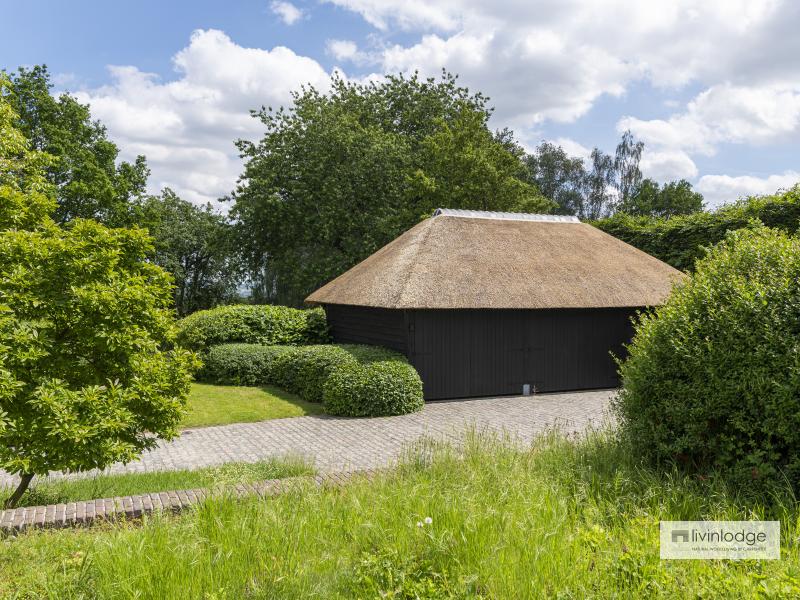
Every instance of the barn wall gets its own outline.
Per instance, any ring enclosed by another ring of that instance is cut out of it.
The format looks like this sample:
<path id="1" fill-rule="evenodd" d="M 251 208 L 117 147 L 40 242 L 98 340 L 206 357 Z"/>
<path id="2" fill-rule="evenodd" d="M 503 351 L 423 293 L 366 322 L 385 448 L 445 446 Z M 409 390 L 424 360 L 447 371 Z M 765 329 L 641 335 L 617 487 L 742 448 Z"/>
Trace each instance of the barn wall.
<path id="1" fill-rule="evenodd" d="M 395 310 L 339 305 L 326 305 L 324 308 L 334 341 L 338 343 L 352 343 L 378 345 L 393 349 L 407 355 L 407 335 L 403 312 Z"/>
<path id="2" fill-rule="evenodd" d="M 423 378 L 426 399 L 436 399 L 509 394 L 520 394 L 525 383 L 540 392 L 545 392 L 616 387 L 619 382 L 611 352 L 619 356 L 625 354 L 622 344 L 630 341 L 633 332 L 630 319 L 635 309 L 583 309 L 579 310 L 477 310 L 409 311 L 407 318 L 410 330 L 408 357 Z"/>
<path id="3" fill-rule="evenodd" d="M 637 309 L 485 310 L 393 310 L 328 304 L 325 308 L 335 342 L 382 345 L 404 353 L 421 375 L 427 400 L 482 396 L 520 394 L 525 383 L 540 392 L 545 392 L 616 387 L 619 382 L 610 352 L 618 356 L 624 355 L 622 344 L 631 341 L 633 330 L 630 320 Z"/>

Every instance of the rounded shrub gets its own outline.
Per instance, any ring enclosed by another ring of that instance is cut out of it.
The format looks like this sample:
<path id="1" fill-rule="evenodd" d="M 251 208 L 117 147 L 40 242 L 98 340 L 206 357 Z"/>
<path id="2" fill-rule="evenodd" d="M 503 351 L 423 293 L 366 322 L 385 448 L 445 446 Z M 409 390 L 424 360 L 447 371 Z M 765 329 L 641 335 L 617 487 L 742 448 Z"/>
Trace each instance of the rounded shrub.
<path id="1" fill-rule="evenodd" d="M 330 374 L 336 369 L 346 364 L 357 364 L 357 359 L 343 347 L 335 345 L 312 345 L 293 348 L 291 352 L 285 353 L 276 358 L 272 375 L 272 379 L 275 384 L 296 394 L 305 400 L 313 402 L 321 402 L 323 398 L 323 387 Z"/>
<path id="2" fill-rule="evenodd" d="M 283 306 L 269 305 L 229 305 L 194 313 L 181 320 L 178 324 L 178 343 L 185 348 L 201 351 L 215 345 L 233 343 L 245 343 L 271 345 L 297 345 L 325 343 L 328 339 L 328 330 L 324 312 L 321 308 L 303 310 Z"/>
<path id="3" fill-rule="evenodd" d="M 211 347 L 203 359 L 203 367 L 197 375 L 198 380 L 224 385 L 240 385 L 249 386 L 269 384 L 274 382 L 274 366 L 277 358 L 297 349 L 291 346 L 268 346 L 256 344 L 224 344 Z"/>
<path id="4" fill-rule="evenodd" d="M 655 462 L 675 462 L 700 471 L 719 471 L 736 483 L 770 480 L 786 476 L 796 486 L 800 480 L 800 240 L 760 225 L 731 233 L 698 262 L 695 274 L 675 290 L 664 306 L 640 318 L 627 360 L 621 366 L 622 389 L 615 403 L 622 432 L 636 451 Z"/>
<path id="5" fill-rule="evenodd" d="M 327 414 L 356 417 L 396 415 L 410 413 L 421 409 L 424 405 L 422 382 L 415 369 L 403 359 L 342 365 L 331 373 L 324 386 L 324 407 Z"/>

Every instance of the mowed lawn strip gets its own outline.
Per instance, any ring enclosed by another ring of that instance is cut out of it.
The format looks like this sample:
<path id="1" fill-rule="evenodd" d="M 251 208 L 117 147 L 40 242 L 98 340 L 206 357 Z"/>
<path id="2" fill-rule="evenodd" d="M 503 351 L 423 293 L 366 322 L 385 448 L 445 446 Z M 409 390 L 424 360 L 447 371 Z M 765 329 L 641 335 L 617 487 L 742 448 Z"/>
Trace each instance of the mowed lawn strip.
<path id="1" fill-rule="evenodd" d="M 36 506 L 129 495 L 186 489 L 210 488 L 304 475 L 315 474 L 312 466 L 300 458 L 289 457 L 278 459 L 270 459 L 252 463 L 228 463 L 223 465 L 192 470 L 186 470 L 114 475 L 101 475 L 71 480 L 35 480 L 32 488 L 22 497 L 19 506 Z M 12 488 L 0 488 L 0 500 L 11 494 Z"/>
<path id="2" fill-rule="evenodd" d="M 227 386 L 193 383 L 188 401 L 188 413 L 183 423 L 184 428 L 198 427 L 246 422 L 251 422 L 323 413 L 322 404 L 306 402 L 293 394 L 272 386 L 251 387 L 239 386 Z"/>
<path id="3" fill-rule="evenodd" d="M 800 593 L 800 559 L 796 542 L 800 510 L 790 491 L 777 489 L 763 499 L 747 498 L 716 479 L 702 480 L 675 472 L 648 469 L 609 436 L 599 435 L 575 443 L 558 437 L 543 438 L 526 451 L 492 438 L 472 438 L 461 448 L 422 443 L 403 466 L 369 481 L 358 479 L 341 488 L 320 489 L 310 484 L 267 499 L 214 498 L 179 516 L 161 515 L 144 519 L 142 526 L 107 526 L 90 530 L 35 531 L 0 541 L 0 597 L 227 599 L 250 598 L 500 598 L 794 598 Z M 780 519 L 783 524 L 781 561 L 662 561 L 659 557 L 659 520 L 700 520 Z"/>

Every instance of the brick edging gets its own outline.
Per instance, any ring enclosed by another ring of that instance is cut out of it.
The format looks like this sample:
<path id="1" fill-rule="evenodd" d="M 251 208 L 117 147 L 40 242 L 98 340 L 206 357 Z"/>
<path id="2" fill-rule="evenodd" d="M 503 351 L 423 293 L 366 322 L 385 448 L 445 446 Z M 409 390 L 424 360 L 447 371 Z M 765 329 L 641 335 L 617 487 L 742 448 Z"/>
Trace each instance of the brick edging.
<path id="1" fill-rule="evenodd" d="M 39 506 L 0 510 L 0 534 L 17 533 L 33 528 L 57 528 L 90 525 L 98 521 L 127 520 L 136 519 L 153 512 L 166 511 L 178 513 L 199 503 L 211 495 L 212 491 L 206 488 L 179 490 Z M 242 483 L 222 489 L 221 494 L 230 494 L 238 498 L 254 495 L 261 497 L 269 497 L 289 491 L 309 482 L 319 487 L 344 485 L 356 476 L 370 479 L 381 469 L 366 469 L 260 481 L 255 483 Z"/>

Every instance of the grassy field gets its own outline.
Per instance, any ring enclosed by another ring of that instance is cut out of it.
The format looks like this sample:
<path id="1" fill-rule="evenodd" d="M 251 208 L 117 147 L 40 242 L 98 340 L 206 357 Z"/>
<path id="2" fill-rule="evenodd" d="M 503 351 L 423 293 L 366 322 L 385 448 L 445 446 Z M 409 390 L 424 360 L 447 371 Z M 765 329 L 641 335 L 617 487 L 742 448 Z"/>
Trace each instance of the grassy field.
<path id="1" fill-rule="evenodd" d="M 194 383 L 188 401 L 189 412 L 183 424 L 184 428 L 245 422 L 249 422 L 322 413 L 322 405 L 304 401 L 293 394 L 271 386 L 255 387 L 208 385 Z"/>
<path id="2" fill-rule="evenodd" d="M 193 470 L 116 475 L 101 475 L 89 478 L 73 480 L 49 481 L 43 480 L 39 485 L 34 478 L 34 485 L 23 497 L 19 506 L 33 506 L 57 503 L 172 490 L 200 488 L 210 488 L 244 482 L 249 482 L 313 474 L 314 470 L 310 465 L 298 458 L 287 458 L 261 461 L 254 463 L 230 463 L 219 466 Z M 0 488 L 0 498 L 5 498 L 13 490 Z"/>
<path id="3" fill-rule="evenodd" d="M 266 500 L 213 499 L 183 517 L 156 517 L 143 524 L 74 531 L 36 532 L 0 540 L 0 596 L 71 598 L 526 598 L 793 598 L 800 594 L 800 558 L 796 544 L 800 514 L 792 495 L 777 490 L 766 502 L 745 498 L 716 480 L 700 481 L 673 473 L 658 473 L 639 467 L 627 453 L 606 436 L 600 435 L 580 444 L 550 436 L 522 452 L 497 439 L 476 436 L 462 452 L 431 444 L 418 447 L 401 469 L 372 482 L 358 482 L 338 491 L 309 488 Z M 729 519 L 774 518 L 782 520 L 782 558 L 778 561 L 659 561 L 659 519 Z"/>

